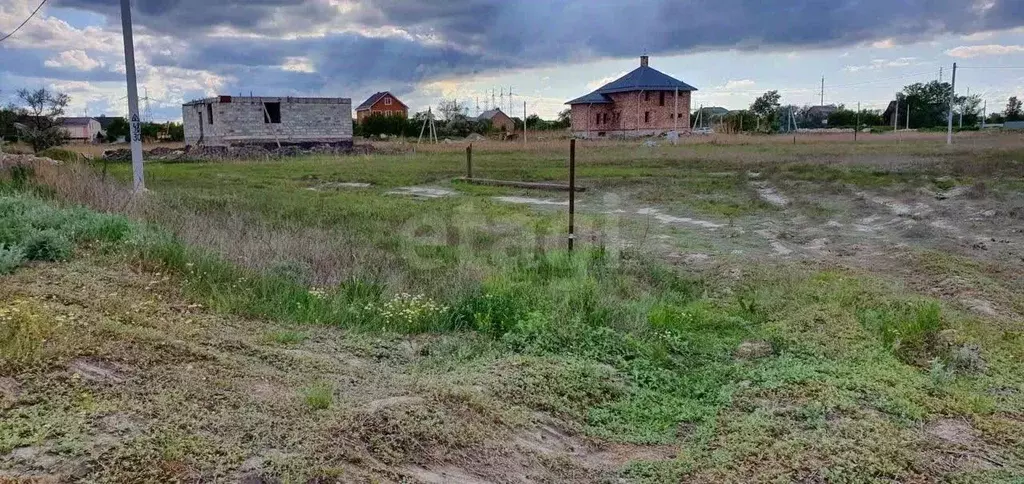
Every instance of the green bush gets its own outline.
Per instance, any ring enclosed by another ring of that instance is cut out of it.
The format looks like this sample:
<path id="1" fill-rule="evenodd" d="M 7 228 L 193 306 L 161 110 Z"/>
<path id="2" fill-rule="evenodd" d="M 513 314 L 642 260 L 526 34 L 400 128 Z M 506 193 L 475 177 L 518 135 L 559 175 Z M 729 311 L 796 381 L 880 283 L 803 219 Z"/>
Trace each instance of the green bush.
<path id="1" fill-rule="evenodd" d="M 52 261 L 57 261 L 66 260 L 71 254 L 73 247 L 71 241 L 64 235 L 54 229 L 46 229 L 37 231 L 29 235 L 24 242 L 24 251 L 25 255 L 29 260 Z"/>
<path id="2" fill-rule="evenodd" d="M 85 161 L 86 157 L 80 153 L 67 149 L 55 147 L 52 147 L 39 152 L 38 156 L 69 163 Z"/>
<path id="3" fill-rule="evenodd" d="M 1 243 L 0 244 L 0 274 L 10 274 L 18 267 L 24 263 L 25 259 L 25 254 L 23 249 L 18 246 L 7 246 Z"/>

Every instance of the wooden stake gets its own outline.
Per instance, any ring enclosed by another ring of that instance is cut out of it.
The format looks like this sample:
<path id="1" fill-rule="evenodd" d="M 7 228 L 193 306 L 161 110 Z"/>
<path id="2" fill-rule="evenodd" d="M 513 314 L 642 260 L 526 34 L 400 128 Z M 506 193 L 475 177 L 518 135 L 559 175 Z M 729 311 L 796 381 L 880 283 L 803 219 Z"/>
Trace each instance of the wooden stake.
<path id="1" fill-rule="evenodd" d="M 467 171 L 467 179 L 473 179 L 472 162 L 472 142 L 466 149 Z"/>
<path id="2" fill-rule="evenodd" d="M 575 155 L 576 139 L 571 139 L 570 144 L 569 175 L 569 214 L 568 237 L 568 250 L 571 254 L 574 248 L 574 223 L 575 201 Z"/>

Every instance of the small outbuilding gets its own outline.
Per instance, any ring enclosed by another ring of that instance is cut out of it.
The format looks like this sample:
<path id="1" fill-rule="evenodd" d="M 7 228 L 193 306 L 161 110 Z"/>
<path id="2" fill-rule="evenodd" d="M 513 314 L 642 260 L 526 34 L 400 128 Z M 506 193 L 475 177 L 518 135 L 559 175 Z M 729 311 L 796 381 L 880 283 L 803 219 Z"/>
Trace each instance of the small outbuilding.
<path id="1" fill-rule="evenodd" d="M 194 101 L 183 104 L 182 113 L 186 145 L 197 145 L 311 145 L 316 144 L 351 145 L 353 132 L 351 98 L 275 97 L 236 97 L 223 95 Z"/>
<path id="2" fill-rule="evenodd" d="M 513 119 L 506 114 L 499 108 L 489 110 L 485 111 L 478 115 L 476 119 L 478 121 L 490 121 L 491 125 L 494 130 L 510 133 L 515 132 L 515 123 Z"/>
<path id="3" fill-rule="evenodd" d="M 95 119 L 90 117 L 65 117 L 60 120 L 62 129 L 67 133 L 71 142 L 88 143 L 97 141 L 99 135 L 103 134 L 103 129 L 101 123 Z"/>

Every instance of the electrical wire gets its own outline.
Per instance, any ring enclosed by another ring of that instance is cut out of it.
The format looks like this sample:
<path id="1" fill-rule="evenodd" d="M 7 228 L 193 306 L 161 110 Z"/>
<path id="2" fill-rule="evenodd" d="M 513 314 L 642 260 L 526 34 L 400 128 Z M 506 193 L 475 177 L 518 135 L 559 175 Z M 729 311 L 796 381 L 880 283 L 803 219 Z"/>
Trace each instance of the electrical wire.
<path id="1" fill-rule="evenodd" d="M 0 42 L 5 41 L 17 32 L 30 20 L 31 20 L 47 1 L 48 0 L 42 0 L 40 4 L 36 8 L 21 24 L 12 31 L 1 38 L 0 37 Z"/>
<path id="2" fill-rule="evenodd" d="M 958 64 L 957 69 L 1024 69 L 1024 66 L 959 66 Z"/>

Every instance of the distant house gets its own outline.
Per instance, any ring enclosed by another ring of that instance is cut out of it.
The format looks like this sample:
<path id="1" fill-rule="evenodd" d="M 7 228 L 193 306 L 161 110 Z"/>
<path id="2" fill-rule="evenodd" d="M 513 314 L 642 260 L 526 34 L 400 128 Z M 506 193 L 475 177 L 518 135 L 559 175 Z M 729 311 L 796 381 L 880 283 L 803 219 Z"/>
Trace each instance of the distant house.
<path id="1" fill-rule="evenodd" d="M 408 117 L 408 107 L 394 96 L 390 92 L 378 92 L 371 96 L 356 108 L 356 113 L 357 121 L 361 122 L 366 118 L 374 114 L 399 115 L 403 117 Z"/>
<path id="2" fill-rule="evenodd" d="M 572 132 L 575 137 L 631 136 L 651 136 L 674 130 L 689 132 L 691 94 L 696 88 L 663 73 L 649 66 L 649 59 L 646 55 L 640 57 L 640 64 L 638 68 L 586 95 L 565 103 L 571 106 Z"/>
<path id="3" fill-rule="evenodd" d="M 71 142 L 95 142 L 100 134 L 103 134 L 102 126 L 96 119 L 89 117 L 67 117 L 61 119 L 61 126 L 68 135 Z"/>
<path id="4" fill-rule="evenodd" d="M 515 131 L 515 124 L 514 120 L 504 113 L 500 108 L 495 108 L 484 112 L 477 116 L 476 121 L 490 121 L 493 129 L 510 133 Z"/>
<path id="5" fill-rule="evenodd" d="M 894 116 L 896 115 L 897 111 L 897 101 L 894 100 L 889 103 L 885 111 L 883 112 L 882 117 L 885 123 L 885 125 L 890 126 L 894 125 L 895 120 Z"/>
<path id="6" fill-rule="evenodd" d="M 827 127 L 828 123 L 828 117 L 839 109 L 836 105 L 819 105 L 808 107 L 804 113 L 804 117 L 808 126 L 805 127 Z"/>

